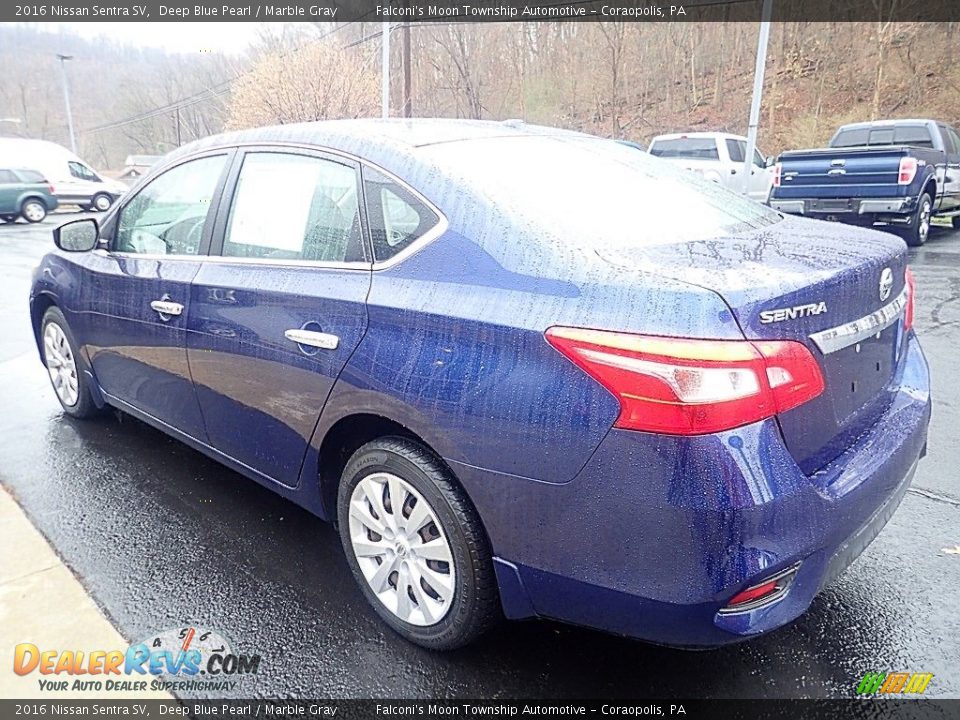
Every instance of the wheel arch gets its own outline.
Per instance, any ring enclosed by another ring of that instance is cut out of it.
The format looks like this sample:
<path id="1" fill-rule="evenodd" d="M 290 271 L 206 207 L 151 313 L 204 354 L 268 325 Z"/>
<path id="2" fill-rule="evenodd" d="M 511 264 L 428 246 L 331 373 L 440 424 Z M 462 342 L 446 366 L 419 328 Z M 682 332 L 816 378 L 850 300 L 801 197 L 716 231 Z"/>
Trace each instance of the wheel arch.
<path id="1" fill-rule="evenodd" d="M 18 213 L 22 213 L 23 208 L 26 203 L 32 200 L 35 200 L 41 204 L 48 213 L 50 209 L 46 200 L 42 195 L 31 192 L 27 192 L 20 197 L 17 204 Z"/>
<path id="2" fill-rule="evenodd" d="M 31 323 L 38 351 L 42 354 L 41 339 L 41 326 L 44 315 L 50 307 L 58 307 L 56 299 L 51 292 L 42 291 L 33 298 L 30 305 Z"/>
<path id="3" fill-rule="evenodd" d="M 385 415 L 366 410 L 350 413 L 336 420 L 325 433 L 319 447 L 317 462 L 318 489 L 324 516 L 333 524 L 337 525 L 337 494 L 344 469 L 351 456 L 363 445 L 379 438 L 391 436 L 405 438 L 423 447 L 443 468 L 462 493 L 479 519 L 483 532 L 487 535 L 486 526 L 480 513 L 463 483 L 433 444 L 426 437 L 407 426 Z"/>

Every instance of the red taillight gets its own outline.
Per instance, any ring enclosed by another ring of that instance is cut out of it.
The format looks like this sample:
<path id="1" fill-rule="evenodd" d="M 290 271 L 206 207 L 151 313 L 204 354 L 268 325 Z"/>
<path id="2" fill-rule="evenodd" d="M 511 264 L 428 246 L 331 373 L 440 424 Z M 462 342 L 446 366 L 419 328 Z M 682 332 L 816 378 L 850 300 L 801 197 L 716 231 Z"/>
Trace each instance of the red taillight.
<path id="1" fill-rule="evenodd" d="M 914 323 L 915 301 L 915 282 L 913 274 L 909 267 L 907 267 L 904 274 L 905 284 L 907 291 L 907 300 L 904 317 L 904 331 L 908 331 L 912 328 Z"/>
<path id="2" fill-rule="evenodd" d="M 614 426 L 626 429 L 678 435 L 697 435 L 731 429 L 782 413 L 818 396 L 823 390 L 824 382 L 817 362 L 805 346 L 793 341 L 700 340 L 645 336 L 589 329 L 554 327 L 546 332 L 548 342 L 611 392 L 620 402 L 621 412 Z"/>
<path id="3" fill-rule="evenodd" d="M 912 157 L 902 157 L 899 164 L 898 185 L 908 185 L 912 183 L 916 175 L 917 169 L 917 160 Z"/>
<path id="4" fill-rule="evenodd" d="M 773 187 L 780 187 L 782 178 L 782 163 L 778 162 L 773 166 Z"/>
<path id="5" fill-rule="evenodd" d="M 53 185 L 49 183 L 48 188 L 50 194 L 55 194 L 55 189 Z"/>

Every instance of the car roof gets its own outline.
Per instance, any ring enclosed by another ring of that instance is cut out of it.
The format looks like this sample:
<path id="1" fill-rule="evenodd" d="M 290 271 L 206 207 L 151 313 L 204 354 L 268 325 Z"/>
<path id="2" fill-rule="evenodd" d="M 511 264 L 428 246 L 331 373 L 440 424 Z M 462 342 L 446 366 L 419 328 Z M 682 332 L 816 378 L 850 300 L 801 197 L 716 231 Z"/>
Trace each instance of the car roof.
<path id="1" fill-rule="evenodd" d="M 731 139 L 747 141 L 746 137 L 729 133 L 719 132 L 710 132 L 702 131 L 700 132 L 686 132 L 662 134 L 654 137 L 651 143 L 662 140 L 669 140 L 685 138 L 708 138 Z"/>
<path id="2" fill-rule="evenodd" d="M 842 125 L 838 130 L 857 129 L 879 127 L 888 127 L 900 125 L 921 125 L 938 124 L 937 121 L 929 119 L 898 119 L 896 120 L 887 120 L 867 121 Z"/>
<path id="3" fill-rule="evenodd" d="M 320 121 L 263 127 L 224 133 L 200 140 L 183 147 L 182 151 L 246 144 L 281 142 L 333 147 L 374 142 L 378 144 L 408 149 L 441 143 L 467 141 L 494 137 L 580 135 L 576 132 L 529 124 L 518 120 L 495 121 L 417 118 L 413 119 L 357 119 Z"/>

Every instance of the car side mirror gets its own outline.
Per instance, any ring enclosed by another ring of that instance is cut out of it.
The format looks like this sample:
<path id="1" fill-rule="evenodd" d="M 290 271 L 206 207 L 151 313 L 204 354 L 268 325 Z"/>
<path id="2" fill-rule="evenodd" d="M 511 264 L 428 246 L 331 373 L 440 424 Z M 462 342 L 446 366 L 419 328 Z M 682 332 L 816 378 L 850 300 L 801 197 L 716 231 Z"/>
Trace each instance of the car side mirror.
<path id="1" fill-rule="evenodd" d="M 772 156 L 769 156 L 765 157 L 765 163 L 764 167 L 769 168 L 775 165 L 775 157 L 771 155 Z"/>
<path id="2" fill-rule="evenodd" d="M 87 252 L 93 250 L 98 245 L 99 231 L 97 222 L 90 217 L 69 222 L 60 226 L 53 231 L 55 245 L 60 249 L 67 252 Z"/>

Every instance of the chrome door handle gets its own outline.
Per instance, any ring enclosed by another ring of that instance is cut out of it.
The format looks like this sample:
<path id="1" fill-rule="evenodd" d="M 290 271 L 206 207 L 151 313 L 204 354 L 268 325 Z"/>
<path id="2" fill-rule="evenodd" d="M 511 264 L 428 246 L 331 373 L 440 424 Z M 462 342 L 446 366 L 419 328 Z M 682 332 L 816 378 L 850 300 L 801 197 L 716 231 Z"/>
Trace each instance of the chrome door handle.
<path id="1" fill-rule="evenodd" d="M 166 299 L 156 300 L 151 302 L 150 305 L 153 310 L 160 314 L 161 318 L 167 318 L 181 315 L 184 309 L 183 305 Z"/>
<path id="2" fill-rule="evenodd" d="M 339 342 L 339 337 L 332 334 L 301 329 L 289 329 L 284 332 L 284 336 L 289 340 L 298 344 L 322 349 L 331 350 L 337 349 Z"/>

